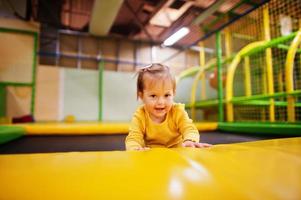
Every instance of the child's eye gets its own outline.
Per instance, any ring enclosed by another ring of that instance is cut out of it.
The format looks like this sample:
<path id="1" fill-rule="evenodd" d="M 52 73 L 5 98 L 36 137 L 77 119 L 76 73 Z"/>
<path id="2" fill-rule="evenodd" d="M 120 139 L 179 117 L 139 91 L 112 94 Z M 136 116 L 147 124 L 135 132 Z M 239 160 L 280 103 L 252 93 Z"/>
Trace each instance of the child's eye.
<path id="1" fill-rule="evenodd" d="M 170 94 L 165 94 L 165 97 L 170 97 L 172 95 Z"/>
<path id="2" fill-rule="evenodd" d="M 150 95 L 150 97 L 155 98 L 157 96 L 155 95 Z"/>

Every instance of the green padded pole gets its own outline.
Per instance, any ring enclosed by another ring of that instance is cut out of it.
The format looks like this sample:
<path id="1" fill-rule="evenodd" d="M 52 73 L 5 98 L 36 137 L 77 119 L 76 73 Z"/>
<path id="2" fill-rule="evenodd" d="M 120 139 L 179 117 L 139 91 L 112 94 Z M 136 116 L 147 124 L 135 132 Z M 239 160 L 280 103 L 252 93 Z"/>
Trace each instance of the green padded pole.
<path id="1" fill-rule="evenodd" d="M 32 89 L 31 106 L 31 113 L 34 117 L 35 105 L 35 99 L 36 83 L 36 76 L 37 70 L 36 72 L 37 66 L 37 56 L 38 40 L 38 34 L 36 33 L 33 34 L 34 38 L 34 42 L 33 57 L 32 75 Z"/>
<path id="2" fill-rule="evenodd" d="M 298 32 L 294 32 L 288 35 L 279 37 L 271 40 L 265 43 L 265 44 L 258 47 L 256 47 L 247 52 L 246 51 L 243 55 L 242 53 L 242 57 L 249 56 L 250 56 L 259 52 L 261 52 L 268 48 L 274 47 L 280 44 L 282 44 L 288 41 L 293 40 L 297 33 Z"/>
<path id="3" fill-rule="evenodd" d="M 6 114 L 6 87 L 4 85 L 0 85 L 0 117 L 4 117 Z"/>
<path id="4" fill-rule="evenodd" d="M 101 121 L 102 121 L 103 116 L 102 115 L 103 111 L 102 107 L 103 109 L 103 73 L 105 64 L 103 60 L 102 59 L 99 63 L 99 71 L 98 69 L 99 75 L 99 79 L 98 77 L 99 83 L 99 111 L 98 120 Z"/>
<path id="5" fill-rule="evenodd" d="M 218 120 L 219 122 L 223 122 L 224 120 L 223 103 L 223 88 L 222 71 L 222 57 L 221 40 L 221 34 L 219 30 L 216 34 L 216 46 L 217 60 L 218 80 Z"/>

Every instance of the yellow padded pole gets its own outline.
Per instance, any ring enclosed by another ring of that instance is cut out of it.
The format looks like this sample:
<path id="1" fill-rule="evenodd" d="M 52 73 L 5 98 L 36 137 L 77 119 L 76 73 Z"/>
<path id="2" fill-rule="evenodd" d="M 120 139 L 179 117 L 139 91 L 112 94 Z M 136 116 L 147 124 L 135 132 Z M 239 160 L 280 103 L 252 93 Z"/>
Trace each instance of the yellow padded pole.
<path id="1" fill-rule="evenodd" d="M 194 107 L 196 100 L 196 92 L 198 81 L 204 76 L 205 79 L 205 70 L 209 68 L 208 67 L 212 65 L 212 63 L 216 63 L 216 59 L 214 58 L 208 61 L 208 62 L 201 67 L 200 68 L 198 72 L 195 76 L 193 82 L 191 90 L 190 100 L 191 110 L 191 116 L 192 120 L 195 120 L 195 105 Z M 205 88 L 205 84 L 204 82 L 204 86 Z M 203 98 L 202 100 L 204 100 Z M 203 86 L 203 83 L 202 84 Z"/>
<path id="2" fill-rule="evenodd" d="M 229 58 L 231 56 L 232 50 L 232 41 L 230 33 L 230 30 L 228 26 L 225 30 L 225 52 L 226 58 Z M 232 103 L 226 104 L 226 109 L 228 112 L 226 113 L 227 119 L 228 120 L 233 121 L 233 107 Z M 233 73 L 233 77 L 234 79 L 234 75 Z M 239 60 L 238 63 L 236 64 L 239 64 Z M 232 86 L 232 83 L 231 84 Z M 226 92 L 227 94 L 227 91 Z"/>
<path id="3" fill-rule="evenodd" d="M 191 91 L 191 116 L 192 120 L 195 120 L 196 116 L 196 110 L 195 106 L 196 96 L 196 91 L 197 85 L 199 78 L 201 81 L 201 99 L 204 100 L 206 99 L 206 83 L 205 76 L 203 68 L 205 67 L 205 55 L 204 44 L 203 42 L 199 42 L 200 52 L 199 52 L 200 70 L 195 77 L 198 77 L 194 79 L 193 84 Z"/>
<path id="4" fill-rule="evenodd" d="M 285 65 L 285 75 L 286 89 L 287 93 L 290 93 L 294 91 L 294 81 L 293 76 L 294 60 L 299 43 L 300 45 L 301 39 L 301 27 L 291 44 L 287 54 L 287 57 Z M 293 96 L 289 95 L 287 98 L 288 105 L 287 109 L 288 121 L 291 122 L 295 122 L 295 100 Z"/>
<path id="5" fill-rule="evenodd" d="M 244 63 L 245 79 L 245 95 L 247 96 L 251 96 L 252 91 L 251 90 L 251 84 L 250 69 L 250 60 L 248 56 L 244 58 Z"/>
<path id="6" fill-rule="evenodd" d="M 284 88 L 283 79 L 283 73 L 281 70 L 278 75 L 278 80 L 279 88 L 279 92 L 283 92 L 283 86 Z"/>
<path id="7" fill-rule="evenodd" d="M 225 52 L 226 58 L 229 58 L 231 56 L 232 52 L 232 41 L 230 29 L 228 26 L 225 30 Z"/>
<path id="8" fill-rule="evenodd" d="M 205 52 L 204 43 L 202 42 L 199 43 L 200 50 L 199 54 L 200 62 L 200 67 L 203 68 L 205 67 Z M 204 100 L 206 99 L 206 82 L 205 75 L 206 74 L 202 73 L 201 80 L 201 99 Z"/>
<path id="9" fill-rule="evenodd" d="M 233 122 L 234 119 L 233 114 L 233 105 L 231 101 L 232 101 L 233 95 L 233 82 L 235 71 L 237 67 L 241 60 L 242 55 L 254 48 L 261 46 L 266 42 L 264 41 L 257 41 L 259 42 L 254 42 L 246 46 L 238 52 L 232 61 L 229 67 L 228 68 L 226 80 L 226 111 L 227 121 L 229 122 Z"/>
<path id="10" fill-rule="evenodd" d="M 270 95 L 274 94 L 273 72 L 272 61 L 272 53 L 271 48 L 267 48 L 266 51 L 266 60 L 267 76 L 268 90 L 268 94 Z M 264 27 L 265 39 L 266 41 L 270 41 L 271 40 L 270 31 L 269 12 L 269 10 L 268 6 L 265 6 L 263 12 L 263 21 Z M 274 99 L 271 98 L 270 101 L 269 111 L 269 116 L 270 122 L 274 122 L 275 120 L 275 106 Z"/>
<path id="11" fill-rule="evenodd" d="M 229 122 L 233 122 L 234 119 L 233 114 L 233 105 L 231 101 L 233 97 L 233 83 L 234 75 L 236 68 L 239 63 L 241 59 L 240 55 L 238 54 L 234 59 L 231 64 L 228 70 L 227 76 L 226 79 L 226 99 L 227 121 Z"/>
<path id="12" fill-rule="evenodd" d="M 299 28 L 301 28 L 301 17 L 299 20 Z M 301 62 L 301 52 L 299 56 L 300 56 L 300 64 Z M 299 47 L 301 50 L 301 43 Z M 300 69 L 301 70 L 301 66 Z M 300 72 L 301 75 L 301 71 Z"/>
<path id="13" fill-rule="evenodd" d="M 277 78 L 278 82 L 278 86 L 279 90 L 278 92 L 284 92 L 283 88 L 284 89 L 283 71 L 282 68 L 277 77 L 278 79 Z M 279 115 L 279 119 L 280 121 L 284 121 L 286 120 L 284 115 Z M 280 97 L 280 101 L 284 101 L 284 98 L 282 97 Z"/>
<path id="14" fill-rule="evenodd" d="M 195 120 L 196 114 L 195 110 L 196 94 L 197 85 L 200 78 L 203 74 L 204 73 L 203 68 L 201 68 L 194 78 L 191 90 L 190 102 L 191 106 L 191 116 L 192 120 Z"/>

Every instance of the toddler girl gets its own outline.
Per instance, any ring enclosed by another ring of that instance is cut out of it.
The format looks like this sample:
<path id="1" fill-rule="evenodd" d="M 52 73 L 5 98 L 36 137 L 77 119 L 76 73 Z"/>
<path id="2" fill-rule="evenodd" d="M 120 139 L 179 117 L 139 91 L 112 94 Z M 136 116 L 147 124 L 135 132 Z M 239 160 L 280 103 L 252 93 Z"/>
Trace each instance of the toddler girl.
<path id="1" fill-rule="evenodd" d="M 165 147 L 169 148 L 176 147 L 195 147 L 199 148 L 212 146 L 210 144 L 204 143 L 199 143 L 199 133 L 198 131 L 192 122 L 184 108 L 184 104 L 174 103 L 173 99 L 175 94 L 176 84 L 175 79 L 170 72 L 169 67 L 159 64 L 153 64 L 139 70 L 137 81 L 137 98 L 141 99 L 143 103 L 136 111 L 133 116 L 128 135 L 126 139 L 126 150 L 143 150 L 154 147 Z"/>

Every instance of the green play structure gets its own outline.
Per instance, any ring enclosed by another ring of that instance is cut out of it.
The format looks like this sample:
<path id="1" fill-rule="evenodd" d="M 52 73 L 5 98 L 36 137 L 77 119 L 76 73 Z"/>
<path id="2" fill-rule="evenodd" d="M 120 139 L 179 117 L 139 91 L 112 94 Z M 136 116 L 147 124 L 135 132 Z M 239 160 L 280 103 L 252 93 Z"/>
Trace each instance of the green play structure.
<path id="1" fill-rule="evenodd" d="M 258 134 L 273 134 L 300 135 L 301 131 L 301 105 L 300 101 L 301 95 L 301 78 L 300 74 L 301 70 L 301 15 L 300 8 L 293 8 L 289 6 L 282 7 L 277 1 L 273 1 L 252 12 L 229 26 L 222 31 L 215 34 L 216 42 L 216 46 L 206 46 L 206 40 L 199 43 L 201 48 L 215 48 L 216 58 L 210 59 L 205 59 L 205 53 L 200 51 L 200 60 L 201 66 L 194 67 L 182 72 L 179 78 L 180 82 L 188 78 L 192 79 L 190 101 L 186 106 L 191 112 L 193 120 L 218 121 L 218 129 L 233 132 L 242 132 Z M 290 19 L 299 23 L 294 23 L 289 34 L 285 34 L 281 33 L 281 24 L 274 19 L 281 19 L 283 16 L 282 10 L 287 8 L 286 13 L 290 13 Z M 218 91 L 215 97 L 208 98 L 208 94 L 212 93 L 212 89 Z M 197 99 L 198 92 L 201 96 Z M 200 91 L 196 90 L 199 86 Z"/>

